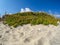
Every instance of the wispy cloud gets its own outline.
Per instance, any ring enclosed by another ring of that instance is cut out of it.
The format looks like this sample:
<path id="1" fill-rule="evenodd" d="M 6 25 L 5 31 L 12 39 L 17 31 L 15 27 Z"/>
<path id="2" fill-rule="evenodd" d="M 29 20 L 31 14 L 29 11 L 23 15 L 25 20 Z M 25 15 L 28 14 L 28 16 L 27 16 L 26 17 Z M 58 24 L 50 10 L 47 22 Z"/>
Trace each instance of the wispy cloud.
<path id="1" fill-rule="evenodd" d="M 60 17 L 60 14 L 58 14 L 54 16 L 59 17 Z"/>
<path id="2" fill-rule="evenodd" d="M 60 15 L 57 11 L 53 12 L 52 10 L 48 10 L 48 13 L 55 16 L 56 17 L 60 17 Z"/>
<path id="3" fill-rule="evenodd" d="M 52 15 L 54 13 L 50 10 L 48 10 L 48 13 Z"/>
<path id="4" fill-rule="evenodd" d="M 56 17 L 60 17 L 60 14 L 58 12 L 54 12 L 54 16 Z"/>

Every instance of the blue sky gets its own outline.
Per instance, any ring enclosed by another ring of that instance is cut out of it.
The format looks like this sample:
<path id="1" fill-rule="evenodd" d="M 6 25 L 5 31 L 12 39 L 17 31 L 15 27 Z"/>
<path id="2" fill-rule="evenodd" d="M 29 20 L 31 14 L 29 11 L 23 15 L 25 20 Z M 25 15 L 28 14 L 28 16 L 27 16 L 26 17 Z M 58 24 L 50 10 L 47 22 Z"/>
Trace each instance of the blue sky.
<path id="1" fill-rule="evenodd" d="M 52 13 L 58 15 L 60 15 L 60 0 L 0 0 L 0 15 L 4 14 L 6 10 L 7 13 L 13 13 L 20 12 L 20 9 L 23 8 L 29 8 L 34 11 L 43 11 Z"/>

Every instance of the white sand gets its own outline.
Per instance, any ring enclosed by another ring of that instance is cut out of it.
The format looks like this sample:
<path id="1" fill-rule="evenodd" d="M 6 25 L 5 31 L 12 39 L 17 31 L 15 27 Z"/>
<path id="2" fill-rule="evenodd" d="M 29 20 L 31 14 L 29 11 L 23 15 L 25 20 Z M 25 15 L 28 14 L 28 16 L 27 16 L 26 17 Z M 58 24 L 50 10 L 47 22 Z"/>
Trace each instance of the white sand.
<path id="1" fill-rule="evenodd" d="M 56 26 L 50 25 L 47 26 L 39 24 L 41 25 L 38 25 L 32 26 L 29 24 L 21 26 L 19 26 L 16 28 L 9 27 L 8 25 L 4 25 L 4 24 L 0 22 L 0 45 L 60 45 L 60 25 Z"/>

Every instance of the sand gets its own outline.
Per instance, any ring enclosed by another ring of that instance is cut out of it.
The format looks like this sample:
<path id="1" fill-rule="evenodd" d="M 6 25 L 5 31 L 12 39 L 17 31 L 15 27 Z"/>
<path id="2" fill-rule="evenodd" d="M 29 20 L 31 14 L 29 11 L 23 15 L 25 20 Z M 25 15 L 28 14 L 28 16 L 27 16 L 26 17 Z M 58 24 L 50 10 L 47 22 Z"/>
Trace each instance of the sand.
<path id="1" fill-rule="evenodd" d="M 29 24 L 21 26 L 16 27 L 16 28 L 8 26 L 7 23 L 5 26 L 1 21 L 0 24 L 0 45 L 60 45 L 60 23 L 58 26 L 50 25 L 46 25 L 48 26 L 44 25 L 40 24 L 41 25 L 36 25 L 32 26 Z"/>

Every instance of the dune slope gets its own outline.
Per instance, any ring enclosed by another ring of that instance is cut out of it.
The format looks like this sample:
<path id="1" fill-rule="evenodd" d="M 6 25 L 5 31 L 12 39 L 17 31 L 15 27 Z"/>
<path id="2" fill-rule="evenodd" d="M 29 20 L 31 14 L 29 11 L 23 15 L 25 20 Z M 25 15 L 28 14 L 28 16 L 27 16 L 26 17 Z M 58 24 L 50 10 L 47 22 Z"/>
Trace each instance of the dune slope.
<path id="1" fill-rule="evenodd" d="M 44 25 L 40 24 L 41 25 L 36 25 L 32 26 L 29 24 L 21 26 L 15 27 L 17 28 L 9 27 L 8 25 L 4 25 L 1 21 L 0 23 L 0 45 L 60 45 L 60 38 L 59 40 L 60 36 L 60 25 L 56 26 L 52 25 L 46 25 L 48 26 Z"/>

